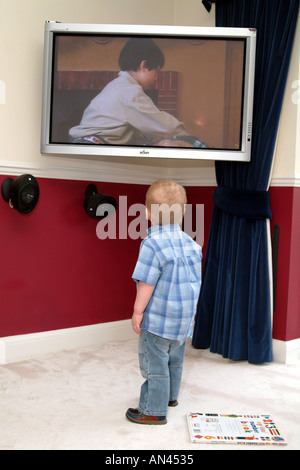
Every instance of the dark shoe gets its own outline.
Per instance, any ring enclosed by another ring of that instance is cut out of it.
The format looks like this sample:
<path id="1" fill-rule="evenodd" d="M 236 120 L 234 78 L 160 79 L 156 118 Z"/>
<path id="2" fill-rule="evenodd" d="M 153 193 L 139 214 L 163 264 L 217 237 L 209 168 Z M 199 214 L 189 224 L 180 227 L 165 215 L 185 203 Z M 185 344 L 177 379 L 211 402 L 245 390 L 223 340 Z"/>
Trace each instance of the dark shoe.
<path id="1" fill-rule="evenodd" d="M 171 407 L 176 407 L 178 405 L 178 401 L 176 400 L 171 400 L 170 402 L 169 400 L 168 406 Z"/>
<path id="2" fill-rule="evenodd" d="M 156 425 L 160 425 L 165 424 L 167 423 L 166 416 L 151 416 L 145 415 L 142 413 L 138 411 L 138 409 L 129 408 L 126 413 L 126 416 L 130 421 L 141 424 Z"/>

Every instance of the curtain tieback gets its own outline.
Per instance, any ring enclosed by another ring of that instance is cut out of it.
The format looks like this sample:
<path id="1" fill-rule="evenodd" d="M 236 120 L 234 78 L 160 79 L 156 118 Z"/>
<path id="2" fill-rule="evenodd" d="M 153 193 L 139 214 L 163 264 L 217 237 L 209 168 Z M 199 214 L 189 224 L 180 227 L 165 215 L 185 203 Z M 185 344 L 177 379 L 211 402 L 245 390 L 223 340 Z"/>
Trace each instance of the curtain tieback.
<path id="1" fill-rule="evenodd" d="M 272 219 L 272 215 L 270 206 L 269 191 L 260 191 L 234 190 L 223 187 L 217 187 L 214 192 L 213 199 L 216 206 L 222 210 L 235 216 L 250 219 Z"/>

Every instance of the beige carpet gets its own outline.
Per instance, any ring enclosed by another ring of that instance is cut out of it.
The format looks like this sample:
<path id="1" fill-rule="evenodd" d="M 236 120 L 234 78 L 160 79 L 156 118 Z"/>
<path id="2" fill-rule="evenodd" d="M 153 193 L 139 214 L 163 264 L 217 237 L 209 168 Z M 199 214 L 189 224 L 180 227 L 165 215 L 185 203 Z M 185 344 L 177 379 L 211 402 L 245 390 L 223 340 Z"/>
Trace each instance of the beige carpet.
<path id="1" fill-rule="evenodd" d="M 168 423 L 163 426 L 144 426 L 131 423 L 125 417 L 126 409 L 137 405 L 140 386 L 143 380 L 140 375 L 137 356 L 137 339 L 123 342 L 109 343 L 103 346 L 62 352 L 25 361 L 0 366 L 0 449 L 11 450 L 148 450 L 244 450 L 291 450 L 300 448 L 300 365 L 289 365 L 274 363 L 266 365 L 253 365 L 243 362 L 227 360 L 208 351 L 194 350 L 188 342 L 182 385 L 178 407 L 169 410 Z M 190 442 L 185 416 L 189 411 L 198 412 L 249 414 L 270 414 L 288 443 L 286 447 L 197 444 Z"/>

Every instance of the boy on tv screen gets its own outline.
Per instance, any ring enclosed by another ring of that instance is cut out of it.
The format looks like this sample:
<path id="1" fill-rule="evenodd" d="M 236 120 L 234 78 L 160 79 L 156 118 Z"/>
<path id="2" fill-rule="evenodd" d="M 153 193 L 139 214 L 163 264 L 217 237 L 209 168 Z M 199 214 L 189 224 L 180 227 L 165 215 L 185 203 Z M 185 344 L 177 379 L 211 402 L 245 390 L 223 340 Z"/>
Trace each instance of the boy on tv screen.
<path id="1" fill-rule="evenodd" d="M 162 51 L 150 38 L 132 38 L 125 45 L 121 51 L 119 58 L 120 71 L 117 77 L 109 83 L 90 103 L 84 111 L 80 124 L 71 128 L 69 132 L 71 142 L 76 143 L 112 144 L 121 145 L 169 145 L 173 142 L 173 146 L 191 146 L 190 135 L 183 123 L 170 114 L 157 108 L 151 98 L 144 91 L 154 89 L 157 74 L 164 65 L 165 60 Z M 176 136 L 179 140 L 171 140 Z"/>

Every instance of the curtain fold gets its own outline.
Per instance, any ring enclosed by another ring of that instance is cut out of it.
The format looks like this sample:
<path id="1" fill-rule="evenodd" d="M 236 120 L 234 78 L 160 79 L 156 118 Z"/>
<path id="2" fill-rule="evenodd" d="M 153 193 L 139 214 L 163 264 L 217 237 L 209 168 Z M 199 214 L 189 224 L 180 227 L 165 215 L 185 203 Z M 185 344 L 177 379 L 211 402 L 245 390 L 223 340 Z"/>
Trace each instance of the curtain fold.
<path id="1" fill-rule="evenodd" d="M 267 191 L 281 110 L 299 9 L 299 0 L 219 0 L 215 2 L 208 2 L 204 0 L 203 4 L 208 9 L 212 3 L 216 3 L 216 26 L 257 28 L 257 39 L 251 162 L 215 162 L 217 185 L 214 197 L 215 207 L 213 213 L 203 269 L 203 280 L 198 305 L 192 342 L 194 348 L 207 348 L 228 358 L 236 360 L 247 360 L 252 363 L 272 362 L 271 290 L 269 274 L 268 241 L 266 219 L 272 218 Z"/>

